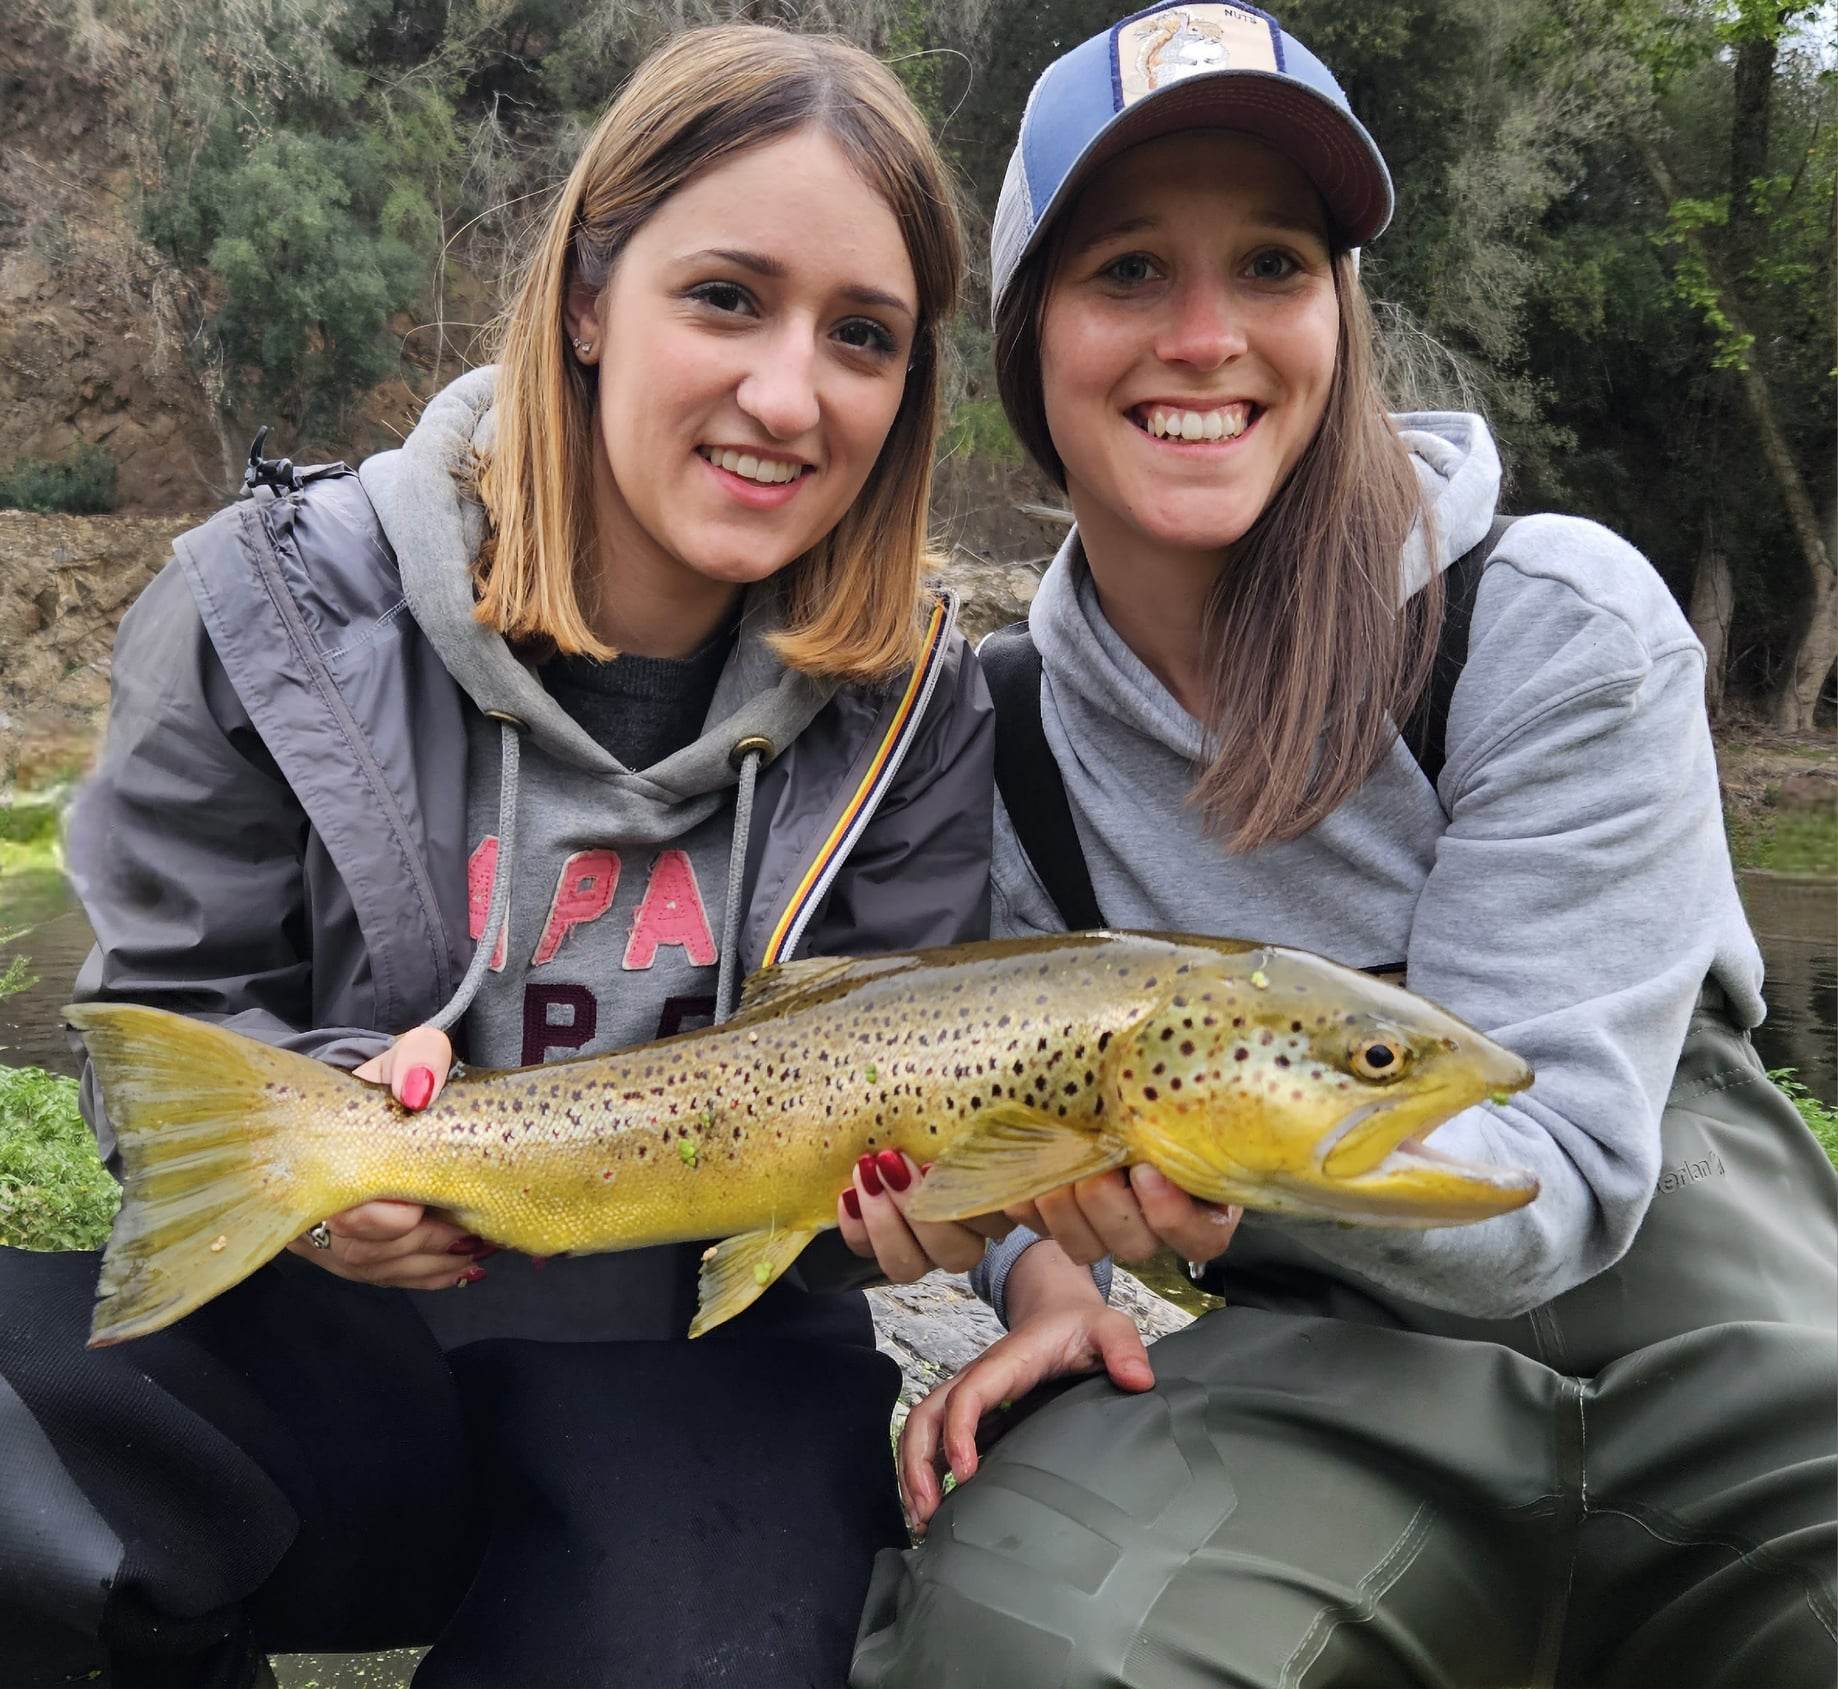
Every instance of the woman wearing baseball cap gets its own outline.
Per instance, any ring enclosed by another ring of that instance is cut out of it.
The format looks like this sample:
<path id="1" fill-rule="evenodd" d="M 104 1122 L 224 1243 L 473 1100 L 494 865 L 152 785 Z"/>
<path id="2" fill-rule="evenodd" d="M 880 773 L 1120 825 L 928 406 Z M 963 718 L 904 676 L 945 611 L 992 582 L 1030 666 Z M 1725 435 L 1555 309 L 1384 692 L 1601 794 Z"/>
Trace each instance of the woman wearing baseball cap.
<path id="1" fill-rule="evenodd" d="M 1475 1226 L 1416 1234 L 1282 1222 L 1207 1208 L 1141 1167 L 1044 1196 L 982 1270 L 1011 1334 L 912 1413 L 902 1442 L 902 1485 L 923 1546 L 880 1557 L 851 1684 L 1039 1686 L 1816 1685 L 1831 1679 L 1836 1204 L 1833 1169 L 1754 1058 L 1761 966 L 1731 880 L 1702 695 L 1702 653 L 1660 577 L 1614 533 L 1566 515 L 1499 517 L 1500 460 L 1481 416 L 1386 413 L 1356 261 L 1393 209 L 1386 164 L 1327 69 L 1268 16 L 1238 4 L 1174 4 L 1136 14 L 1053 62 L 1030 97 L 994 224 L 991 268 L 999 380 L 1010 421 L 1077 521 L 1021 627 L 982 648 L 999 714 L 995 926 L 1010 935 L 1100 924 L 1263 937 L 1388 972 L 1514 1047 L 1539 1074 L 1529 1093 L 1459 1114 L 1433 1142 L 1458 1156 L 1536 1168 L 1543 1191 L 1525 1210 Z M 1128 1318 L 1103 1308 L 1083 1263 L 1167 1247 L 1198 1264 L 1228 1304 L 1156 1346 L 1153 1369 Z M 1037 1408 L 979 1458 L 979 1420 L 1048 1381 L 1097 1373 Z M 960 1480 L 942 1504 L 936 1461 Z"/>

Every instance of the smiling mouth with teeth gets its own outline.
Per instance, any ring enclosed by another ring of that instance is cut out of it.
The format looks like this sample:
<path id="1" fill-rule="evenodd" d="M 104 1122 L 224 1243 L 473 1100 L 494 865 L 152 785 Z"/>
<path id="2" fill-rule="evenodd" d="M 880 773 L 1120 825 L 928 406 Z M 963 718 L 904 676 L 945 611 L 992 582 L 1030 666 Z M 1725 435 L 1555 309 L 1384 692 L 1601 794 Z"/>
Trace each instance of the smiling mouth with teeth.
<path id="1" fill-rule="evenodd" d="M 1247 402 L 1238 403 L 1203 411 L 1156 405 L 1135 408 L 1128 415 L 1138 428 L 1156 438 L 1193 442 L 1205 442 L 1234 439 L 1244 434 L 1261 413 L 1261 408 Z"/>
<path id="2" fill-rule="evenodd" d="M 730 449 L 698 446 L 698 454 L 713 464 L 747 479 L 766 485 L 789 483 L 802 474 L 807 466 L 794 462 L 773 459 Z"/>

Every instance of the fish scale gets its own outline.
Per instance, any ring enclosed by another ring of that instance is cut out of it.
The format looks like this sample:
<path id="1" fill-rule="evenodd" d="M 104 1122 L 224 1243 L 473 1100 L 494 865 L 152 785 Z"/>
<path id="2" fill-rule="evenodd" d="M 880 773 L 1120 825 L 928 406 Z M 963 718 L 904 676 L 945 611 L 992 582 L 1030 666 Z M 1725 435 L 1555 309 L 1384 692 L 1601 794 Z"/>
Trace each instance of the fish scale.
<path id="1" fill-rule="evenodd" d="M 1416 1140 L 1459 1109 L 1523 1088 L 1532 1077 L 1519 1058 L 1419 997 L 1305 952 L 1244 941 L 1097 932 L 883 956 L 802 960 L 754 975 L 731 1022 L 625 1051 L 510 1071 L 458 1070 L 429 1109 L 406 1112 L 380 1086 L 207 1024 L 139 1007 L 88 1005 L 66 1012 L 87 1039 L 124 1155 L 124 1199 L 105 1258 L 92 1341 L 107 1342 L 159 1328 L 252 1271 L 323 1215 L 385 1196 L 441 1207 L 485 1240 L 544 1256 L 707 1239 L 695 1335 L 740 1311 L 835 1217 L 837 1200 L 861 1155 L 893 1148 L 932 1168 L 905 1202 L 909 1219 L 943 1221 L 996 1211 L 1097 1172 L 1146 1160 L 1199 1197 L 1369 1224 L 1438 1225 L 1488 1217 L 1531 1199 L 1537 1183 L 1517 1170 L 1465 1165 L 1420 1149 Z"/>

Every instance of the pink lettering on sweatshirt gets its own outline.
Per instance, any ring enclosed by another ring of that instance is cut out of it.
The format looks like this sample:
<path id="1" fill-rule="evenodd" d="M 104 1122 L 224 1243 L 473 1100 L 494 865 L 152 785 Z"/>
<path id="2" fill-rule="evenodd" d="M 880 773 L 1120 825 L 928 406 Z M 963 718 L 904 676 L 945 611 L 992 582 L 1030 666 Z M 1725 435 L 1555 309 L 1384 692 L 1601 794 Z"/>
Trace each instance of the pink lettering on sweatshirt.
<path id="1" fill-rule="evenodd" d="M 612 906 L 622 868 L 618 854 L 610 849 L 577 851 L 568 857 L 561 870 L 541 938 L 531 958 L 530 967 L 541 967 L 553 959 L 566 936 L 573 928 L 596 920 Z"/>
<path id="2" fill-rule="evenodd" d="M 655 858 L 642 902 L 634 915 L 631 935 L 623 960 L 624 970 L 649 970 L 661 945 L 681 946 L 692 963 L 701 967 L 715 963 L 717 953 L 691 859 L 682 849 L 666 849 Z"/>

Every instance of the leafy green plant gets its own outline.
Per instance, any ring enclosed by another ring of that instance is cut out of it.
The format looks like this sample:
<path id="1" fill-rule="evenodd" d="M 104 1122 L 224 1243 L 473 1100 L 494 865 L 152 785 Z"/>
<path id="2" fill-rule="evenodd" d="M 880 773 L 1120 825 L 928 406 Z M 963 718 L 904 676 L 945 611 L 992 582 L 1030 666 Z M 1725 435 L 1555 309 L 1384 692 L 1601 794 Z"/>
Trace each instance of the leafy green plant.
<path id="1" fill-rule="evenodd" d="M 1797 1070 L 1790 1067 L 1769 1070 L 1769 1078 L 1786 1094 L 1834 1164 L 1838 1167 L 1838 1106 L 1826 1103 L 1811 1092 L 1796 1076 Z"/>
<path id="2" fill-rule="evenodd" d="M 38 513 L 101 514 L 115 510 L 117 468 L 111 453 L 102 445 L 83 442 L 57 460 L 16 459 L 9 470 L 0 471 L 0 508 L 15 508 Z"/>
<path id="3" fill-rule="evenodd" d="M 0 1068 L 0 1244 L 39 1250 L 91 1249 L 101 1246 L 119 1201 L 118 1187 L 100 1163 L 95 1143 L 78 1110 L 76 1081 L 31 1067 Z"/>

